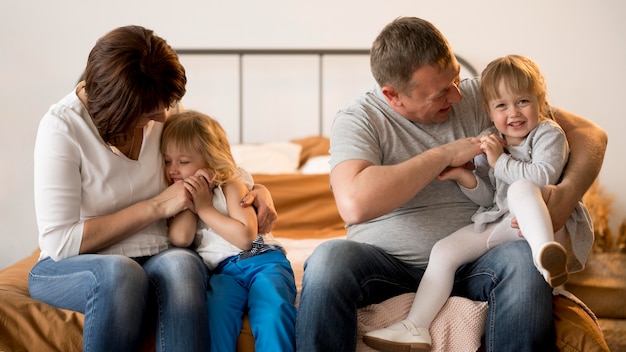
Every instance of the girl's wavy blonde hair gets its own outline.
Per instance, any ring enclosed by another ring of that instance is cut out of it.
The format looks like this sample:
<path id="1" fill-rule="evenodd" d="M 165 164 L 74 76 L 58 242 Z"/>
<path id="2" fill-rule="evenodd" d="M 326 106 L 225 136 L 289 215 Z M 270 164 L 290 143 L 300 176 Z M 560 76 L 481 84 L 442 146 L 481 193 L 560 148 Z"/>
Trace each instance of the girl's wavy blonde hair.
<path id="1" fill-rule="evenodd" d="M 482 103 L 486 110 L 489 111 L 488 106 L 489 101 L 500 97 L 499 90 L 500 83 L 504 82 L 507 88 L 514 93 L 530 93 L 538 98 L 539 108 L 539 120 L 552 119 L 552 112 L 547 100 L 547 91 L 545 81 L 543 76 L 540 72 L 539 67 L 531 60 L 526 57 L 519 55 L 508 55 L 494 60 L 488 64 L 482 73 L 480 88 Z"/>
<path id="2" fill-rule="evenodd" d="M 181 152 L 190 154 L 201 155 L 212 172 L 211 182 L 215 185 L 221 185 L 235 178 L 237 167 L 231 152 L 229 143 L 224 130 L 218 122 L 209 116 L 193 110 L 190 110 L 170 115 L 164 124 L 161 140 L 161 151 L 163 154 L 168 146 L 174 146 Z"/>

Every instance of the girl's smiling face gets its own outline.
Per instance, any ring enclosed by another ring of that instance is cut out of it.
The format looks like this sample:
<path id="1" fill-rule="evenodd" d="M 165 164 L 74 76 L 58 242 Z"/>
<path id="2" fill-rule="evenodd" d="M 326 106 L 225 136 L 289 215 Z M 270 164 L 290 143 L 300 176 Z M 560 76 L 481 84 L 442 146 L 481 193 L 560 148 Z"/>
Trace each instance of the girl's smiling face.
<path id="1" fill-rule="evenodd" d="M 492 99 L 487 103 L 490 116 L 493 121 L 495 126 L 505 137 L 508 145 L 519 145 L 524 139 L 537 125 L 539 121 L 539 98 L 531 93 L 514 93 L 510 91 L 504 82 L 500 82 L 498 92 L 499 97 Z"/>

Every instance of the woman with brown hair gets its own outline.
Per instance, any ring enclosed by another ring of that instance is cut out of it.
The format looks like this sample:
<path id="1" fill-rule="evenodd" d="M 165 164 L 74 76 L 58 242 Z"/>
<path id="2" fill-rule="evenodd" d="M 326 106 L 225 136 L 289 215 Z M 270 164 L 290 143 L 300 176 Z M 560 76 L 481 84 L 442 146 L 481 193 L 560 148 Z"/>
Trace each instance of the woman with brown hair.
<path id="1" fill-rule="evenodd" d="M 83 350 L 88 351 L 108 350 L 121 351 L 136 351 L 141 343 L 143 326 L 154 329 L 154 325 L 145 323 L 156 320 L 156 351 L 172 349 L 188 351 L 208 350 L 206 297 L 207 269 L 194 251 L 186 248 L 172 248 L 167 238 L 167 219 L 192 206 L 191 196 L 180 182 L 165 188 L 162 179 L 162 158 L 159 147 L 162 128 L 169 108 L 176 106 L 185 93 L 186 75 L 175 51 L 151 30 L 138 26 L 127 26 L 115 29 L 99 39 L 89 55 L 83 81 L 45 114 L 40 123 L 35 146 L 35 205 L 39 231 L 40 259 L 29 274 L 29 288 L 31 296 L 51 305 L 84 313 Z M 271 197 L 266 188 L 257 186 L 242 203 L 245 207 L 253 203 L 259 210 L 259 225 L 264 231 L 273 226 L 276 216 Z"/>

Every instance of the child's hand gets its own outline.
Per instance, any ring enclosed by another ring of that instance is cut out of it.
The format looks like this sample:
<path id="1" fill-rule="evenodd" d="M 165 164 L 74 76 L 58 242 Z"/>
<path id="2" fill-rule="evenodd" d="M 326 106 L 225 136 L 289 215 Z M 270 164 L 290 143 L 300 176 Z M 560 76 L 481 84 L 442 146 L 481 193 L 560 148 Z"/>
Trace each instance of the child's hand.
<path id="1" fill-rule="evenodd" d="M 473 169 L 473 164 L 471 163 L 466 164 L 466 165 L 458 167 L 449 167 L 445 169 L 440 174 L 437 178 L 439 181 L 451 180 L 455 181 L 462 186 L 466 188 L 472 189 L 476 187 L 477 183 L 476 178 L 471 170 Z"/>
<path id="2" fill-rule="evenodd" d="M 204 177 L 203 178 L 208 182 L 210 188 L 212 189 L 216 186 L 212 180 L 214 175 L 213 171 L 212 171 L 208 169 L 199 169 L 195 172 L 194 176 Z"/>
<path id="3" fill-rule="evenodd" d="M 506 144 L 505 140 L 494 134 L 491 134 L 480 137 L 481 143 L 480 147 L 482 151 L 486 154 L 489 165 L 494 168 L 498 159 L 500 155 L 504 153 L 504 147 Z"/>
<path id="4" fill-rule="evenodd" d="M 197 173 L 196 175 L 185 178 L 184 183 L 186 189 L 191 195 L 194 205 L 194 209 L 190 209 L 197 214 L 200 210 L 209 207 L 213 207 L 212 202 L 213 194 L 212 192 L 213 188 L 206 177 Z"/>
<path id="5" fill-rule="evenodd" d="M 472 172 L 464 167 L 448 167 L 441 172 L 437 179 L 441 181 L 448 180 L 453 180 L 459 182 L 466 173 L 472 174 Z"/>

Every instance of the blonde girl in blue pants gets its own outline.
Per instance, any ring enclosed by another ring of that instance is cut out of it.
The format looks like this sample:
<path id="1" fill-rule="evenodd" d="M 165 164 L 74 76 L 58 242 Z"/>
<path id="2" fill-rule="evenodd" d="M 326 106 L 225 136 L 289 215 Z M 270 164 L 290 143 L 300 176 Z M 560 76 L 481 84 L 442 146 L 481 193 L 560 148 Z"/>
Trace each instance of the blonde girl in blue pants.
<path id="1" fill-rule="evenodd" d="M 206 115 L 193 111 L 187 111 L 169 117 L 165 123 L 161 143 L 161 151 L 164 157 L 165 178 L 170 184 L 181 182 L 191 194 L 194 208 L 183 211 L 170 220 L 168 236 L 173 245 L 184 247 L 192 246 L 200 255 L 211 272 L 208 285 L 207 300 L 209 319 L 209 332 L 211 351 L 235 351 L 244 315 L 248 315 L 255 342 L 255 351 L 295 351 L 296 287 L 293 271 L 283 249 L 278 242 L 274 241 L 271 234 L 258 234 L 257 218 L 254 209 L 241 207 L 240 201 L 248 192 L 249 185 L 235 163 L 224 131 L 218 122 Z"/>

